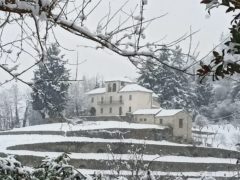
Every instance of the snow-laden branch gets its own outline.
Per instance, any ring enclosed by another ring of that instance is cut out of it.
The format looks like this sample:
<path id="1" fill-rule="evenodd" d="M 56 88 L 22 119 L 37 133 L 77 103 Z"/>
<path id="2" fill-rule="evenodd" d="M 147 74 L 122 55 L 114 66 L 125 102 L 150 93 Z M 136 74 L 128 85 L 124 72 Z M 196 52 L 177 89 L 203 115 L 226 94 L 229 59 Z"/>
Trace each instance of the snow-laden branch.
<path id="1" fill-rule="evenodd" d="M 102 17 L 98 22 L 95 28 L 90 30 L 88 25 L 89 17 L 100 5 L 102 1 L 95 2 L 88 0 L 79 1 L 61 0 L 0 0 L 0 11 L 9 12 L 7 19 L 2 24 L 2 30 L 8 26 L 10 21 L 15 22 L 19 27 L 19 33 L 24 37 L 32 37 L 23 39 L 21 42 L 13 42 L 4 47 L 4 42 L 0 47 L 0 57 L 5 56 L 9 49 L 16 48 L 23 50 L 25 46 L 28 46 L 35 51 L 36 55 L 33 57 L 37 57 L 43 61 L 45 59 L 47 46 L 51 41 L 50 39 L 55 38 L 57 42 L 56 35 L 53 30 L 56 26 L 58 26 L 71 33 L 89 40 L 96 43 L 98 48 L 106 48 L 119 55 L 129 58 L 132 63 L 139 68 L 141 68 L 141 64 L 151 58 L 176 70 L 191 74 L 170 64 L 165 63 L 159 58 L 162 50 L 169 49 L 186 38 L 186 36 L 182 37 L 175 43 L 165 44 L 161 44 L 157 42 L 147 42 L 145 32 L 149 24 L 153 21 L 166 15 L 167 14 L 147 20 L 145 20 L 144 13 L 144 7 L 148 4 L 147 0 L 140 0 L 140 6 L 137 5 L 134 11 L 128 14 L 124 9 L 130 1 L 127 1 L 113 13 L 111 13 L 110 5 L 108 15 L 101 14 Z M 118 19 L 119 15 L 123 20 L 117 23 L 113 20 Z M 15 59 L 11 55 L 11 53 L 9 53 L 6 58 Z M 27 22 L 32 20 L 34 27 Z M 0 40 L 3 41 L 2 35 L 0 36 Z M 20 18 L 16 18 L 19 14 Z"/>

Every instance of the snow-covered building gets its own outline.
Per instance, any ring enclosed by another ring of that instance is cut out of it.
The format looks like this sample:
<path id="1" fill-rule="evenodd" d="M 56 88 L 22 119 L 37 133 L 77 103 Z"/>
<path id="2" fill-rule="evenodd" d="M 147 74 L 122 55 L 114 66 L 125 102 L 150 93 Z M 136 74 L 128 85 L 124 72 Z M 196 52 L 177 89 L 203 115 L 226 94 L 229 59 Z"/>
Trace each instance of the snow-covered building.
<path id="1" fill-rule="evenodd" d="M 157 101 L 157 96 L 153 92 L 153 91 L 145 88 L 132 81 L 127 78 L 121 78 L 117 79 L 109 79 L 105 81 L 105 88 L 97 88 L 92 90 L 87 93 L 90 102 L 90 112 L 92 116 L 120 116 L 133 115 L 133 121 L 137 123 L 156 124 L 172 128 L 173 136 L 178 137 L 183 137 L 184 139 L 191 140 L 192 128 L 192 120 L 191 116 L 187 112 L 182 109 L 170 109 L 168 110 L 160 108 L 160 105 Z"/>
<path id="2" fill-rule="evenodd" d="M 119 78 L 117 79 L 109 79 L 105 81 L 105 88 L 100 88 L 94 89 L 88 92 L 87 94 L 89 98 L 90 107 L 90 111 L 91 115 L 102 116 L 115 116 L 117 115 L 124 116 L 133 112 L 139 109 L 146 109 L 159 108 L 160 106 L 157 100 L 157 96 L 153 92 L 153 91 L 139 85 L 127 78 Z"/>
<path id="3" fill-rule="evenodd" d="M 181 137 L 187 140 L 191 140 L 192 136 L 192 119 L 188 112 L 182 109 L 165 109 L 160 108 L 156 109 L 140 109 L 134 112 L 133 113 L 134 117 L 134 121 L 138 123 L 155 124 L 166 126 L 172 128 L 172 132 L 174 137 Z"/>

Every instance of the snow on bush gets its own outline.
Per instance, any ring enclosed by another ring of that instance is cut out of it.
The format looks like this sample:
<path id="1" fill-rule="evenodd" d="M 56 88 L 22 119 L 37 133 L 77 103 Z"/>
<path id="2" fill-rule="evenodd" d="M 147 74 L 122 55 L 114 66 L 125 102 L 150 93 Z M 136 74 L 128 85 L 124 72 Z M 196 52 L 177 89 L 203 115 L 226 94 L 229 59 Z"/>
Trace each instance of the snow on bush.
<path id="1" fill-rule="evenodd" d="M 143 180 L 155 180 L 154 174 L 153 176 L 151 172 L 152 171 L 147 171 L 147 173 L 140 179 Z"/>
<path id="2" fill-rule="evenodd" d="M 23 167 L 20 162 L 16 160 L 14 156 L 11 155 L 4 158 L 0 158 L 0 179 L 3 180 L 12 180 L 19 179 L 30 180 L 30 173 L 29 169 Z"/>
<path id="3" fill-rule="evenodd" d="M 20 162 L 15 159 L 14 156 L 9 156 L 4 158 L 0 158 L 0 179 L 3 180 L 57 180 L 86 180 L 86 179 L 90 180 L 93 178 L 88 178 L 75 169 L 74 167 L 68 164 L 68 163 L 70 159 L 67 153 L 63 153 L 63 154 L 55 158 L 50 158 L 46 157 L 38 168 L 35 169 L 27 167 L 22 166 Z"/>
<path id="4" fill-rule="evenodd" d="M 54 158 L 50 158 L 46 157 L 43 161 L 39 168 L 34 171 L 33 176 L 34 176 L 40 179 L 54 179 L 79 180 L 86 179 L 86 177 L 78 171 L 72 166 L 68 164 L 68 163 L 70 159 L 67 153 L 64 153 L 58 157 Z"/>

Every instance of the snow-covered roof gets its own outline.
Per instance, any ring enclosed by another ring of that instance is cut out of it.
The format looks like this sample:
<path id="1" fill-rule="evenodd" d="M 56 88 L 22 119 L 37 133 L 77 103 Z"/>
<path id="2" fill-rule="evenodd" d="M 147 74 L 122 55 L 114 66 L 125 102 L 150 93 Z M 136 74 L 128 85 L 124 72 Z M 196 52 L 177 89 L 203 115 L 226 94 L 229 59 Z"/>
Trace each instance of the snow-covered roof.
<path id="1" fill-rule="evenodd" d="M 126 77 L 122 77 L 116 78 L 112 77 L 114 78 L 108 78 L 104 81 L 107 82 L 118 81 L 122 82 L 126 82 L 133 83 L 133 81 Z"/>
<path id="2" fill-rule="evenodd" d="M 106 92 L 106 88 L 96 88 L 98 89 L 94 89 L 86 93 L 88 95 L 101 94 Z"/>
<path id="3" fill-rule="evenodd" d="M 182 111 L 185 111 L 182 109 L 162 109 L 156 116 L 158 117 L 165 116 L 163 117 L 168 116 L 172 116 Z"/>
<path id="4" fill-rule="evenodd" d="M 152 97 L 157 98 L 158 98 L 158 96 L 155 92 L 154 94 L 153 92 Z"/>
<path id="5" fill-rule="evenodd" d="M 137 84 L 129 84 L 125 86 L 118 92 L 147 92 L 152 93 L 153 91 L 146 88 Z"/>
<path id="6" fill-rule="evenodd" d="M 144 109 L 136 110 L 134 113 L 133 111 L 133 115 L 156 115 L 160 110 L 161 112 L 161 108 L 157 109 Z"/>

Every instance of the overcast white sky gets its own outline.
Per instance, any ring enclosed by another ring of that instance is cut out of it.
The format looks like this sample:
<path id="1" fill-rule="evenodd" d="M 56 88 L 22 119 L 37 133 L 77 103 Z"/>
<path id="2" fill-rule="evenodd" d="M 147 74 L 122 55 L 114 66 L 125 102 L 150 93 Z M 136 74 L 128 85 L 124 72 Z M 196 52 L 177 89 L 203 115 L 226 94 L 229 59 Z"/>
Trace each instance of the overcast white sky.
<path id="1" fill-rule="evenodd" d="M 189 32 L 190 26 L 193 30 L 191 31 L 200 30 L 197 34 L 193 36 L 193 46 L 199 42 L 200 44 L 198 49 L 201 53 L 202 57 L 211 50 L 213 46 L 219 43 L 219 40 L 222 33 L 227 34 L 230 23 L 231 16 L 225 14 L 225 9 L 222 8 L 213 10 L 210 17 L 206 18 L 207 13 L 204 5 L 200 4 L 200 0 L 186 0 L 182 1 L 178 0 L 149 0 L 145 12 L 146 18 L 156 17 L 165 13 L 168 13 L 168 15 L 151 24 L 146 32 L 147 37 L 152 40 L 157 40 L 166 36 L 165 42 L 169 42 L 175 40 L 184 34 Z M 106 50 L 97 50 L 90 48 L 77 47 L 77 45 L 92 45 L 87 41 L 63 31 L 59 31 L 58 34 L 59 40 L 63 46 L 72 49 L 77 49 L 79 56 L 79 61 L 86 60 L 86 62 L 80 65 L 78 69 L 78 78 L 81 79 L 82 75 L 93 76 L 99 75 L 106 78 L 115 76 L 116 77 L 124 76 L 137 77 L 136 68 L 126 59 Z M 76 63 L 77 52 L 64 52 L 71 63 Z M 105 9 L 107 9 L 108 1 L 104 1 L 103 5 L 95 12 L 96 16 L 105 13 Z M 111 0 L 112 6 L 117 8 L 125 1 Z M 189 38 L 180 45 L 186 50 L 187 50 L 189 43 Z M 27 73 L 22 78 L 31 79 L 33 73 Z M 28 61 L 22 58 L 21 63 L 29 65 Z M 0 72 L 1 80 L 7 76 L 2 72 Z M 75 67 L 73 67 L 72 74 L 75 74 Z M 137 3 L 137 0 L 134 0 L 130 3 Z"/>
<path id="2" fill-rule="evenodd" d="M 151 24 L 146 34 L 152 40 L 157 40 L 167 36 L 164 42 L 169 42 L 175 40 L 184 34 L 189 32 L 190 26 L 193 30 L 191 31 L 200 30 L 197 34 L 193 36 L 193 46 L 200 42 L 199 49 L 202 56 L 211 50 L 213 46 L 219 43 L 219 40 L 222 33 L 227 34 L 231 16 L 227 16 L 224 12 L 224 9 L 214 10 L 209 18 L 206 18 L 207 13 L 205 10 L 205 6 L 200 4 L 200 1 L 196 0 L 186 0 L 182 1 L 176 0 L 150 0 L 145 12 L 146 17 L 155 17 L 168 12 L 168 15 Z M 126 76 L 136 77 L 136 70 L 133 66 L 127 59 L 107 51 L 83 48 L 78 48 L 80 60 L 88 60 L 79 67 L 79 77 L 84 74 L 91 76 L 99 74 L 105 77 L 120 76 Z M 180 45 L 187 50 L 189 43 L 189 38 Z M 74 60 L 76 59 L 76 53 L 69 53 L 68 55 L 69 59 Z M 82 44 L 81 40 L 75 40 L 75 43 Z M 112 2 L 122 4 L 116 0 L 112 0 Z"/>

